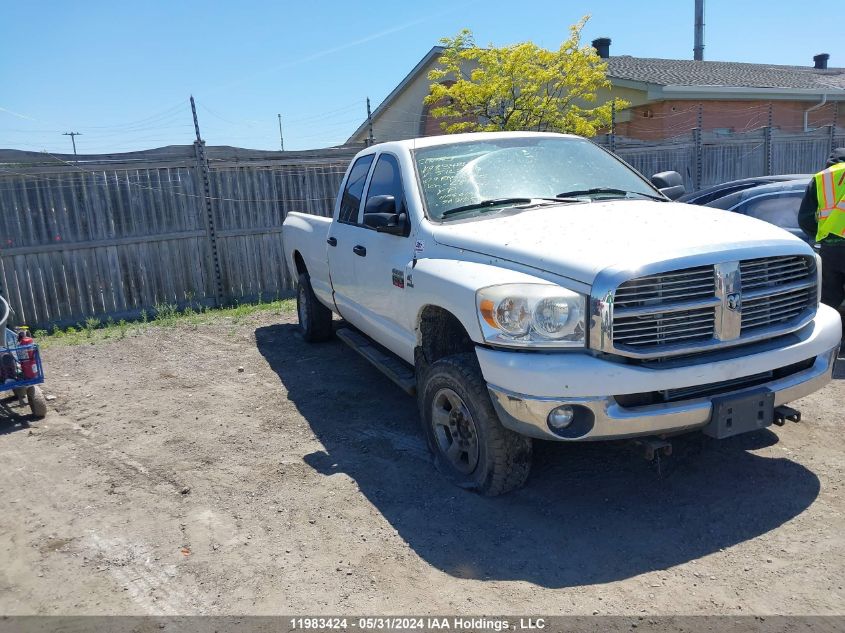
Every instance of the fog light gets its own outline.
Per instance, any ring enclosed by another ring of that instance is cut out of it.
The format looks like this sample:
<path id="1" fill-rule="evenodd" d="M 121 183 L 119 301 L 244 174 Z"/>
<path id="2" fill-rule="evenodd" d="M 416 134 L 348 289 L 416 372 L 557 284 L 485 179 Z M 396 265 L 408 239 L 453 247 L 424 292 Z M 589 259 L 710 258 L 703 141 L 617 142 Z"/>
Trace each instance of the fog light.
<path id="1" fill-rule="evenodd" d="M 572 422 L 574 418 L 574 411 L 572 407 L 568 405 L 563 405 L 554 409 L 549 413 L 547 421 L 549 426 L 553 429 L 559 430 L 568 427 Z"/>

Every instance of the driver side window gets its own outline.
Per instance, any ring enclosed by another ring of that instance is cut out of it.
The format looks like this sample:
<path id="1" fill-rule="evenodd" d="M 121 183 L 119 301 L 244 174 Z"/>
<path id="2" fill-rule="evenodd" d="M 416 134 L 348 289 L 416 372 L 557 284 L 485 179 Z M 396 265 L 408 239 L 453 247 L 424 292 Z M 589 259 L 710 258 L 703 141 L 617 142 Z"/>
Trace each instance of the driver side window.
<path id="1" fill-rule="evenodd" d="M 400 214 L 405 212 L 405 201 L 399 165 L 397 160 L 393 155 L 384 153 L 379 156 L 372 175 L 367 195 L 367 201 L 376 196 L 385 195 L 389 195 L 393 196 L 396 202 L 396 212 Z"/>

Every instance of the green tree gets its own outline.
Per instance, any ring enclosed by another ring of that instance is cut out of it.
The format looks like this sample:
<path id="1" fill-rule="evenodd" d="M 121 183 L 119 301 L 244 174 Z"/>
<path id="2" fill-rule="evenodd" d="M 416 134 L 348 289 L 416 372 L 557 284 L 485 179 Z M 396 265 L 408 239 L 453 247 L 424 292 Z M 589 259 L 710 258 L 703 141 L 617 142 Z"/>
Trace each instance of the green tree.
<path id="1" fill-rule="evenodd" d="M 607 65 L 591 46 L 580 46 L 581 31 L 589 18 L 585 17 L 570 28 L 570 35 L 557 51 L 546 50 L 529 41 L 500 48 L 492 46 L 481 48 L 476 45 L 471 31 L 465 29 L 453 38 L 443 38 L 440 43 L 445 49 L 439 60 L 439 66 L 429 73 L 428 78 L 433 82 L 426 103 L 431 105 L 431 115 L 441 120 L 441 128 L 447 133 L 482 131 L 525 130 L 567 132 L 589 137 L 610 126 L 613 105 L 611 101 L 595 106 L 597 90 L 611 87 L 606 75 Z M 615 99 L 616 109 L 627 106 L 626 102 Z"/>

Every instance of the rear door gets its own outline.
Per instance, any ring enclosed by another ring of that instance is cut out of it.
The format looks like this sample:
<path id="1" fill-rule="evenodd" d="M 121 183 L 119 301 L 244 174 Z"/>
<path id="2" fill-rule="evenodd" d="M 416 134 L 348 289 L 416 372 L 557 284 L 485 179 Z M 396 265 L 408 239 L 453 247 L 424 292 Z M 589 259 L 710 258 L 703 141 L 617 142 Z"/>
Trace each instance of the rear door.
<path id="1" fill-rule="evenodd" d="M 374 153 L 358 157 L 343 184 L 343 188 L 335 212 L 335 220 L 331 226 L 328 238 L 327 255 L 335 305 L 342 316 L 354 324 L 358 321 L 356 317 L 357 307 L 353 299 L 355 281 L 354 264 L 353 260 L 357 258 L 353 251 L 356 241 L 356 236 L 363 230 L 358 223 L 362 210 L 362 200 L 366 182 L 374 160 Z"/>

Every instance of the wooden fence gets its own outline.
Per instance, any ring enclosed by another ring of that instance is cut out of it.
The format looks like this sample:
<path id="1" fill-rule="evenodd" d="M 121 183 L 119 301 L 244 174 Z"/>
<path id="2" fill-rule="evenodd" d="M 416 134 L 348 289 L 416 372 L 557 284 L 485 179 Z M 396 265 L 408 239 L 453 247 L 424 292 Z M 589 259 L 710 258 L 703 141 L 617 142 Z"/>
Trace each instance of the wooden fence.
<path id="1" fill-rule="evenodd" d="M 223 147 L 204 148 L 208 169 L 207 189 L 196 146 L 188 145 L 119 155 L 71 156 L 0 150 L 0 291 L 10 300 L 17 321 L 40 327 L 73 324 L 89 318 L 133 318 L 159 304 L 204 304 L 274 298 L 289 290 L 280 233 L 284 216 L 292 210 L 329 215 L 344 170 L 357 148 L 300 152 L 262 152 Z"/>
<path id="2" fill-rule="evenodd" d="M 619 137 L 613 138 L 608 135 L 594 139 L 601 145 L 610 149 L 643 174 L 649 176 L 662 171 L 677 171 L 682 175 L 687 191 L 693 191 L 723 182 L 753 176 L 785 174 L 812 174 L 822 169 L 831 148 L 845 146 L 845 130 L 828 126 L 808 133 L 784 133 L 776 129 L 765 128 L 742 134 L 719 134 L 694 130 L 687 134 L 671 139 L 654 142 L 647 142 Z"/>
<path id="3" fill-rule="evenodd" d="M 40 327 L 74 324 L 89 318 L 132 318 L 161 304 L 214 304 L 276 297 L 290 290 L 282 249 L 280 226 L 291 209 L 320 215 L 329 214 L 344 170 L 358 147 L 298 152 L 275 152 L 193 145 L 122 154 L 78 156 L 0 150 L 0 292 L 9 298 L 18 322 Z M 689 135 L 655 144 L 607 136 L 595 140 L 612 148 L 645 176 L 670 169 L 682 173 L 689 191 L 740 177 L 787 173 L 812 173 L 821 168 L 832 145 L 845 146 L 845 136 L 840 129 L 788 135 L 765 129 L 743 135 Z"/>

